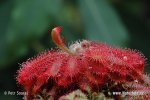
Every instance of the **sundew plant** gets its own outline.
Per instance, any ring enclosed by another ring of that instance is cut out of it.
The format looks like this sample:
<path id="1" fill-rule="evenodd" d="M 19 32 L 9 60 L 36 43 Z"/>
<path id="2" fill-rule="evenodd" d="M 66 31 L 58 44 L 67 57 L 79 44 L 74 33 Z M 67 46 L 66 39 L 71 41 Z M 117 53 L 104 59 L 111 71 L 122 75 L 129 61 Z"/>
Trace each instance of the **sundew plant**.
<path id="1" fill-rule="evenodd" d="M 149 100 L 150 96 L 150 76 L 144 73 L 144 68 L 146 63 L 145 58 L 139 51 L 130 49 L 123 49 L 109 46 L 109 45 L 99 42 L 92 41 L 88 40 L 83 40 L 75 42 L 69 46 L 65 45 L 64 41 L 61 37 L 60 32 L 61 34 L 62 28 L 57 26 L 56 28 L 52 29 L 51 36 L 53 41 L 57 46 L 57 48 L 44 52 L 33 58 L 32 58 L 21 64 L 21 68 L 17 73 L 17 84 L 22 87 L 23 91 L 27 92 L 23 99 L 28 100 L 125 100 Z"/>

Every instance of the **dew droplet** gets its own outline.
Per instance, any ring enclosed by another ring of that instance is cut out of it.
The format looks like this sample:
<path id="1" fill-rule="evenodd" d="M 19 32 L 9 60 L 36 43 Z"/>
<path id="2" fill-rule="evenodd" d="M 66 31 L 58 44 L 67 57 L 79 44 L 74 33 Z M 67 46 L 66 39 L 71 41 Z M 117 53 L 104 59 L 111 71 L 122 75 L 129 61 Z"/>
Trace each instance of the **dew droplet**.
<path id="1" fill-rule="evenodd" d="M 141 66 L 143 63 L 143 61 L 140 60 L 139 63 Z"/>
<path id="2" fill-rule="evenodd" d="M 88 69 L 92 69 L 91 65 Z"/>
<path id="3" fill-rule="evenodd" d="M 126 61 L 128 60 L 126 55 L 125 57 L 124 55 L 123 60 Z"/>
<path id="4" fill-rule="evenodd" d="M 60 74 L 56 75 L 59 77 L 62 75 Z"/>

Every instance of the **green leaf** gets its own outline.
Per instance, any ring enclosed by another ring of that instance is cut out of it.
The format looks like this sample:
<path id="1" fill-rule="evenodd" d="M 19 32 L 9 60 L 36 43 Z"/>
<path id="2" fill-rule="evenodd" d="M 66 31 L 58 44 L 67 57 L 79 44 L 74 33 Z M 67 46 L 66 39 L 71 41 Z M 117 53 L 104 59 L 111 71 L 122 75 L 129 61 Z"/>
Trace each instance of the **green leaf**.
<path id="1" fill-rule="evenodd" d="M 93 40 L 105 42 L 112 45 L 123 46 L 127 41 L 128 37 L 128 33 L 121 21 L 114 9 L 108 2 L 107 0 L 79 0 L 80 8 L 83 20 L 85 24 L 85 30 L 88 39 Z"/>
<path id="2" fill-rule="evenodd" d="M 10 19 L 10 14 L 12 10 L 12 5 L 13 7 L 12 2 L 8 1 L 4 2 L 4 3 L 0 5 L 0 13 L 1 11 L 0 18 L 0 68 L 4 67 L 2 66 L 5 62 L 6 64 L 8 60 L 7 55 L 8 57 L 7 50 L 7 38 L 6 40 L 7 36 L 6 31 L 7 31 Z"/>
<path id="3" fill-rule="evenodd" d="M 37 41 L 44 35 L 50 25 L 51 27 L 52 25 L 53 18 L 57 17 L 57 14 L 59 14 L 61 7 L 61 0 L 15 0 L 13 3 L 9 1 L 8 3 L 7 1 L 5 6 L 3 3 L 3 5 L 0 9 L 3 15 L 2 20 L 1 18 L 2 22 L 1 21 L 0 26 L 2 26 L 0 30 L 1 36 L 0 38 L 1 42 L 0 46 L 1 44 L 0 56 L 1 54 L 0 61 L 0 66 L 5 66 L 8 64 L 9 64 L 18 58 L 23 56 L 27 54 L 29 49 L 31 49 L 29 47 L 33 46 L 35 43 L 37 46 Z M 14 4 L 12 5 L 9 8 L 9 4 Z M 8 8 L 8 12 L 7 10 Z"/>

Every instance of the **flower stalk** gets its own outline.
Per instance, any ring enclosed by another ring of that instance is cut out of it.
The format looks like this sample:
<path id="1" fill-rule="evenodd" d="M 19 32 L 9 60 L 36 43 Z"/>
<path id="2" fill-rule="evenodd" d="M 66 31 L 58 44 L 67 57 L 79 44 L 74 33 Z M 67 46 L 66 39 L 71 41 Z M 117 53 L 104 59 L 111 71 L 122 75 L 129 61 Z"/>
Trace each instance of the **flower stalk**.
<path id="1" fill-rule="evenodd" d="M 60 27 L 56 27 L 52 30 L 51 35 L 52 39 L 55 44 L 61 49 L 66 52 L 70 54 L 73 54 L 67 47 L 64 43 L 63 39 L 61 38 L 60 34 L 62 30 L 62 28 Z"/>

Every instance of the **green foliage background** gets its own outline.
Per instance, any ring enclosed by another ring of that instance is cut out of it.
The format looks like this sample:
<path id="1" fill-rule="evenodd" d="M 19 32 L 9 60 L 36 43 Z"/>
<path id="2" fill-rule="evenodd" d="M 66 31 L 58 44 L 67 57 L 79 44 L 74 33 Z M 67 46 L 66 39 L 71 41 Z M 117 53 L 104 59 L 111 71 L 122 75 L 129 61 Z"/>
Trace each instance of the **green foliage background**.
<path id="1" fill-rule="evenodd" d="M 150 59 L 150 0 L 1 0 L 0 3 L 0 99 L 5 100 L 19 100 L 21 96 L 13 95 L 4 95 L 3 92 L 6 91 L 21 91 L 20 87 L 16 86 L 15 76 L 16 78 L 16 72 L 19 68 L 21 63 L 27 59 L 32 57 L 41 52 L 49 49 L 55 46 L 51 40 L 50 35 L 50 30 L 56 26 L 62 26 L 64 30 L 62 34 L 67 42 L 67 43 L 71 43 L 76 40 L 86 39 L 104 42 L 113 46 L 132 48 L 141 51 L 146 57 L 146 58 Z M 145 69 L 146 72 L 150 72 L 149 65 Z M 150 61 L 147 59 L 147 66 Z"/>

